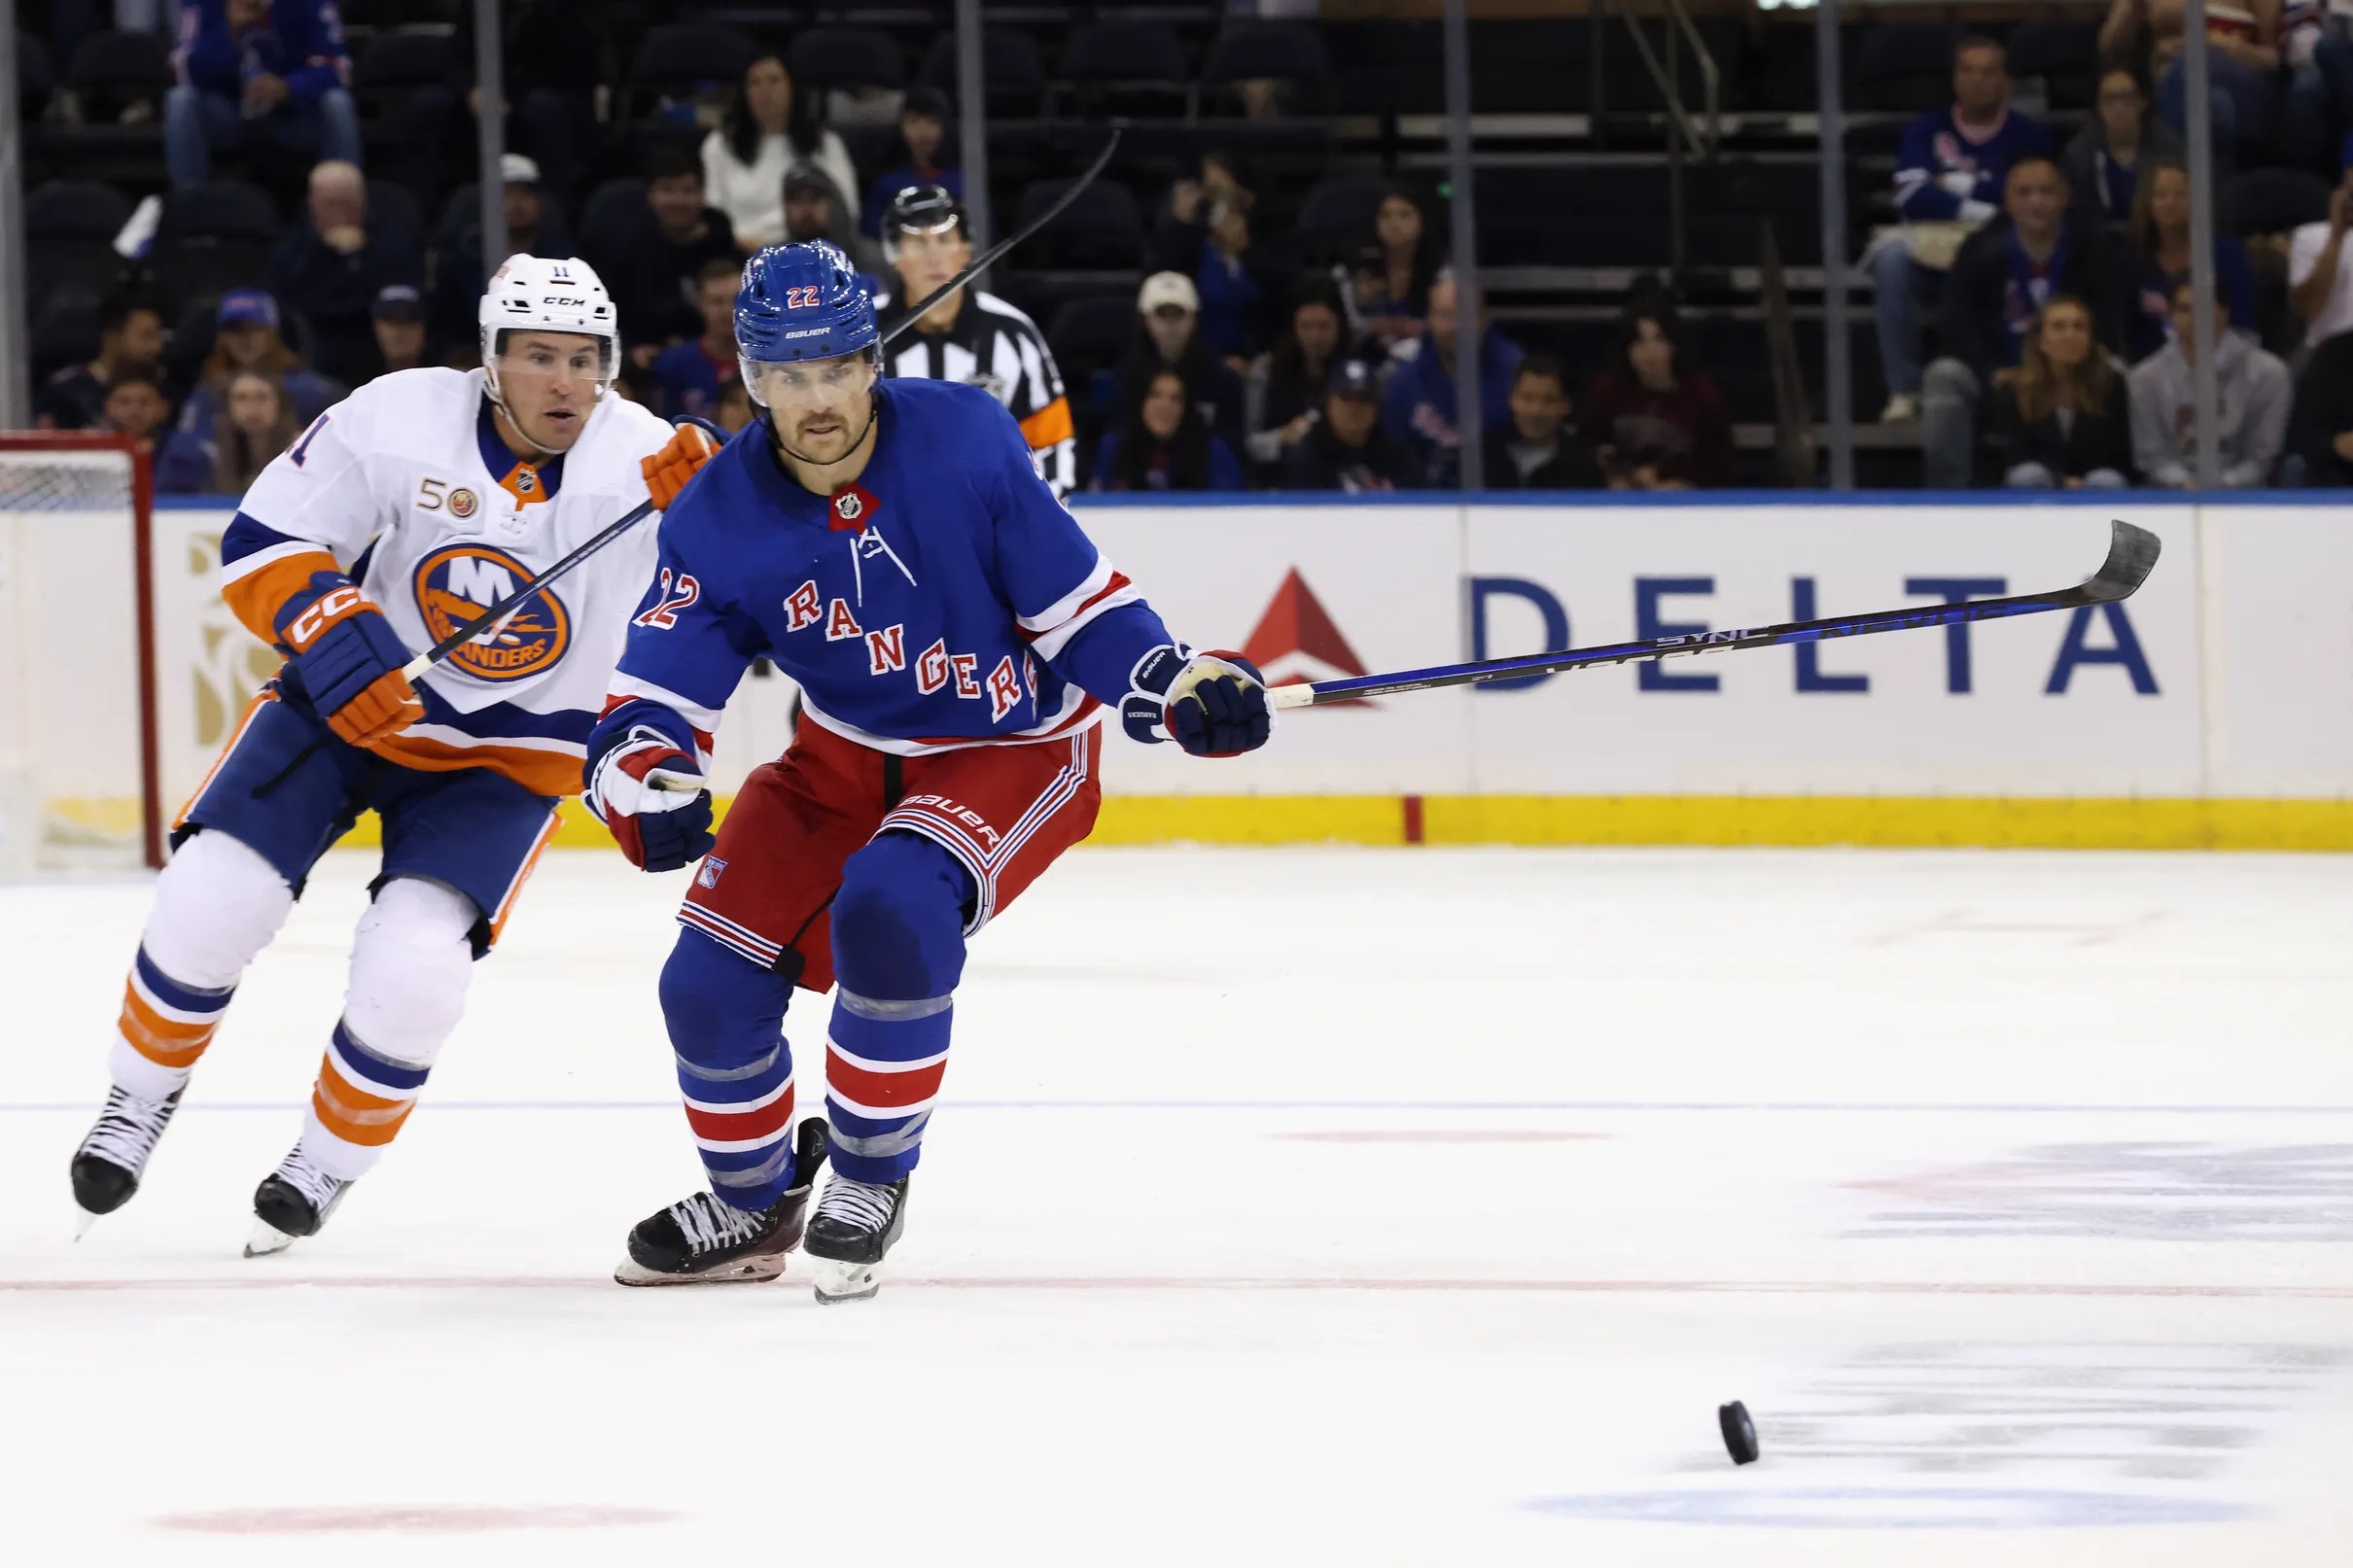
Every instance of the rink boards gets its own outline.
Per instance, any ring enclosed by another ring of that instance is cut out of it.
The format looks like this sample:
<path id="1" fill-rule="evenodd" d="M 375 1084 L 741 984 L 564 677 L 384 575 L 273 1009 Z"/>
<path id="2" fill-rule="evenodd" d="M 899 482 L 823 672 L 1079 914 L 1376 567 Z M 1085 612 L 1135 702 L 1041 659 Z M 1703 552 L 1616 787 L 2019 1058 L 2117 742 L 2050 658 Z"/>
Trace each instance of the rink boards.
<path id="1" fill-rule="evenodd" d="M 2068 586 L 2098 565 L 2112 514 L 2157 531 L 2166 550 L 2146 587 L 2127 604 L 1994 623 L 1594 671 L 1285 714 L 1275 745 L 1248 758 L 1208 765 L 1162 748 L 1113 747 L 1099 839 L 1113 842 L 1921 844 L 2353 849 L 2353 536 L 2337 506 L 2304 492 L 2202 507 L 2122 499 L 2019 503 L 2005 495 L 1807 497 L 1779 493 L 1727 500 L 1491 498 L 1469 505 L 1259 497 L 1079 505 L 1086 529 L 1190 641 L 1245 649 L 1278 679 L 1313 679 Z M 158 691 L 164 794 L 176 803 L 200 776 L 269 656 L 230 620 L 215 594 L 218 540 L 229 511 L 172 506 L 157 514 Z M 721 791 L 785 741 L 790 683 L 748 680 L 720 736 Z M 583 819 L 566 836 L 603 841 Z"/>

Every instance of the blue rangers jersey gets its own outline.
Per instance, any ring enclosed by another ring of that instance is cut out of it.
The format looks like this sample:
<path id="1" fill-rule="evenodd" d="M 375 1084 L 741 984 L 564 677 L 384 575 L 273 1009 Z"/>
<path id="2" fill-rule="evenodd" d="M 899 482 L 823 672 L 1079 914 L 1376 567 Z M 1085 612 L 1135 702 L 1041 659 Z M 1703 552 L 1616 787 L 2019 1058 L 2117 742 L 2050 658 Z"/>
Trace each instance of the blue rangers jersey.
<path id="1" fill-rule="evenodd" d="M 807 718 L 856 743 L 902 756 L 1067 736 L 1095 722 L 1131 690 L 1135 668 L 1154 648 L 1174 643 L 1157 614 L 1099 552 L 1042 478 L 1015 419 L 984 389 L 956 382 L 879 380 L 874 451 L 860 480 L 829 497 L 808 492 L 782 467 L 765 418 L 746 429 L 698 472 L 660 523 L 657 573 L 634 619 L 589 755 L 614 732 L 652 724 L 706 766 L 720 714 L 753 659 L 764 655 L 802 685 Z"/>
<path id="2" fill-rule="evenodd" d="M 1949 105 L 1922 114 L 1905 128 L 1899 146 L 1895 182 L 1898 212 L 1907 222 L 1952 221 L 1982 222 L 1999 211 L 2008 169 L 2027 155 L 2051 157 L 2054 151 L 2041 125 L 2007 107 L 1990 126 L 1973 127 L 1963 123 Z"/>

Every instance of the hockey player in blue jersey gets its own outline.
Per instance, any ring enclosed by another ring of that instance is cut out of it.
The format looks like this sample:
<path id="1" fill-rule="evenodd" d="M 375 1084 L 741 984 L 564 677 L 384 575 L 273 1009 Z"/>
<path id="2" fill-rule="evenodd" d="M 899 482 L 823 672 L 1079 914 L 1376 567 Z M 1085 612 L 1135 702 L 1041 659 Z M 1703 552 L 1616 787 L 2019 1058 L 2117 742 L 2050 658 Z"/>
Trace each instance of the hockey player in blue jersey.
<path id="1" fill-rule="evenodd" d="M 875 316 L 845 257 L 822 242 L 766 249 L 747 263 L 735 316 L 744 383 L 766 412 L 707 465 L 664 515 L 657 567 L 588 748 L 586 796 L 634 863 L 655 872 L 701 860 L 659 988 L 687 1114 L 711 1185 L 634 1228 L 615 1277 L 632 1285 L 774 1278 L 801 1235 L 817 1150 L 792 1145 L 793 1064 L 781 1026 L 793 991 L 837 989 L 826 1037 L 827 1183 L 805 1231 L 821 1302 L 872 1296 L 883 1257 L 903 1227 L 907 1185 L 940 1087 L 966 942 L 1092 826 L 1100 795 L 1100 718 L 1116 709 L 1129 735 L 1210 757 L 1263 746 L 1273 717 L 1260 674 L 1239 655 L 1189 649 L 1096 549 L 1039 474 L 1018 425 L 985 389 L 945 382 L 882 378 Z M 764 655 L 802 685 L 804 708 L 789 752 L 753 773 L 714 841 L 703 777 L 720 714 L 752 660 Z"/>

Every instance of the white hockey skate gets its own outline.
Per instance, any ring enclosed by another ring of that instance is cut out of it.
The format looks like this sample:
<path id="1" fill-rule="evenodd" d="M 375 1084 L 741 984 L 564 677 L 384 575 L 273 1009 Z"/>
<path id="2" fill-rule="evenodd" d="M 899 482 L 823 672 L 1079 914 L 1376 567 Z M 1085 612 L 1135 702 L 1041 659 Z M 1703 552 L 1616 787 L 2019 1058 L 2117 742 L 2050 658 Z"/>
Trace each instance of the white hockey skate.
<path id="1" fill-rule="evenodd" d="M 256 1224 L 243 1251 L 247 1259 L 283 1251 L 299 1239 L 317 1234 L 354 1183 L 326 1173 L 309 1162 L 299 1144 L 256 1189 L 254 1201 Z"/>
<path id="2" fill-rule="evenodd" d="M 178 1090 L 162 1099 L 147 1099 L 112 1087 L 99 1117 L 73 1155 L 70 1169 L 73 1192 L 79 1212 L 76 1238 L 86 1234 L 96 1219 L 121 1207 L 136 1193 L 148 1160 L 169 1123 L 182 1096 Z"/>
<path id="3" fill-rule="evenodd" d="M 880 1290 L 879 1272 L 883 1260 L 903 1230 L 908 1177 L 888 1185 L 867 1184 L 846 1178 L 837 1171 L 830 1175 L 803 1242 L 803 1250 L 813 1262 L 816 1300 L 823 1305 L 871 1298 Z"/>

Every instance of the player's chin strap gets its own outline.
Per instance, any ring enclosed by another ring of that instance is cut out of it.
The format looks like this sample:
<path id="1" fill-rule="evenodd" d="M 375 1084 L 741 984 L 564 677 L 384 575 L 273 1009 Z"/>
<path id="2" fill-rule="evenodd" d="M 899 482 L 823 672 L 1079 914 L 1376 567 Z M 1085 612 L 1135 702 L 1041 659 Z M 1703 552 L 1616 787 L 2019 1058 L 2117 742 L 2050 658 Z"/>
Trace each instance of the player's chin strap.
<path id="1" fill-rule="evenodd" d="M 560 455 L 543 446 L 524 430 L 519 420 L 504 403 L 495 392 L 495 378 L 491 379 L 486 392 L 504 428 L 511 431 L 533 448 L 534 457 L 516 460 L 530 463 L 535 468 L 544 468 Z"/>
<path id="2" fill-rule="evenodd" d="M 510 430 L 532 445 L 539 456 L 533 466 L 541 466 L 560 455 L 543 446 L 524 430 L 519 420 L 505 403 L 497 366 L 498 345 L 503 342 L 505 332 L 523 329 L 504 328 L 493 340 L 493 349 L 483 355 L 481 364 L 485 373 L 485 395 Z M 612 388 L 612 379 L 597 379 L 591 401 L 591 412 Z M 620 348 L 619 338 L 612 339 L 616 370 Z"/>

